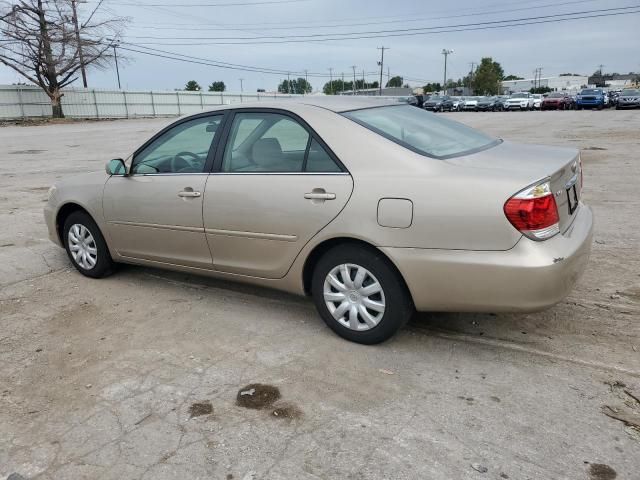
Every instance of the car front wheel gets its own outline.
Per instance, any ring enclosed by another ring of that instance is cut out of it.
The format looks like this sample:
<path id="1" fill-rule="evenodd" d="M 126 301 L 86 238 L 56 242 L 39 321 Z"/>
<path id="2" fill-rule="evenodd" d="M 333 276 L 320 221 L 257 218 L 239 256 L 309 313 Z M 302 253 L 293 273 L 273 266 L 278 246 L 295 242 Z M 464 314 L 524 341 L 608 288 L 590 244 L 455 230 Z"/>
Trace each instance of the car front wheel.
<path id="1" fill-rule="evenodd" d="M 83 275 L 94 278 L 102 278 L 112 273 L 114 264 L 105 241 L 97 225 L 86 212 L 77 211 L 68 216 L 63 227 L 63 234 L 64 246 L 71 261 L 77 270 Z"/>
<path id="2" fill-rule="evenodd" d="M 363 344 L 377 344 L 388 339 L 407 323 L 414 311 L 412 301 L 401 277 L 384 256 L 372 248 L 362 247 L 358 245 L 340 245 L 330 250 L 320 259 L 313 272 L 312 285 L 312 294 L 317 309 L 325 322 L 335 333 L 348 340 Z"/>

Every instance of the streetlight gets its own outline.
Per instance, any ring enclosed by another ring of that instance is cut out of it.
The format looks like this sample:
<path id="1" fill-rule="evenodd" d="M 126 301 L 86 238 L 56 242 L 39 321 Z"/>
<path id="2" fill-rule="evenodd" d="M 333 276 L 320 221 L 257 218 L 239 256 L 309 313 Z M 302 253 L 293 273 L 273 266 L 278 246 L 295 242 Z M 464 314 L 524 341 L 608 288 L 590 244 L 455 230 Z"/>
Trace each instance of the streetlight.
<path id="1" fill-rule="evenodd" d="M 443 89 L 445 96 L 447 93 L 447 59 L 448 55 L 452 54 L 455 52 L 453 50 L 447 49 L 443 49 L 441 53 L 444 55 L 444 76 Z"/>

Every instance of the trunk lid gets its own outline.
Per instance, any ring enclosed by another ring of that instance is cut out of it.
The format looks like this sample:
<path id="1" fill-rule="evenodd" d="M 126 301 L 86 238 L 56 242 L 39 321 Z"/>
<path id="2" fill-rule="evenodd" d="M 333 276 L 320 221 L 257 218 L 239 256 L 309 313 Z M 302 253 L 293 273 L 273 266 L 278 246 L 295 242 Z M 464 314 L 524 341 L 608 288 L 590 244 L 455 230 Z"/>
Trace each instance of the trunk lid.
<path id="1" fill-rule="evenodd" d="M 450 164 L 472 168 L 489 169 L 500 171 L 502 175 L 507 174 L 512 174 L 514 179 L 522 185 L 513 191 L 513 195 L 526 187 L 544 179 L 549 178 L 553 194 L 557 205 L 560 222 L 560 231 L 564 232 L 569 228 L 577 212 L 577 200 L 581 198 L 582 181 L 580 169 L 580 155 L 578 150 L 566 148 L 516 144 L 508 142 L 504 142 L 495 147 L 476 153 L 446 160 Z"/>

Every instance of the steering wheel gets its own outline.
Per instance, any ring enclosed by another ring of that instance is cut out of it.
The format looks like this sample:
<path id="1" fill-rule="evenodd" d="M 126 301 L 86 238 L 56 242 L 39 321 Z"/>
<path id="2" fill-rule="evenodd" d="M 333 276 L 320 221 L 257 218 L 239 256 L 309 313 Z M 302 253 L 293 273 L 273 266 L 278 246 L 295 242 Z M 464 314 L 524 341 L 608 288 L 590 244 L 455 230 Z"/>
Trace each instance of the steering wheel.
<path id="1" fill-rule="evenodd" d="M 197 169 L 201 169 L 200 161 L 200 157 L 196 154 L 188 151 L 184 151 L 177 154 L 172 158 L 170 163 L 171 171 L 176 172 L 183 170 L 186 168 Z M 184 157 L 191 157 L 189 159 Z"/>

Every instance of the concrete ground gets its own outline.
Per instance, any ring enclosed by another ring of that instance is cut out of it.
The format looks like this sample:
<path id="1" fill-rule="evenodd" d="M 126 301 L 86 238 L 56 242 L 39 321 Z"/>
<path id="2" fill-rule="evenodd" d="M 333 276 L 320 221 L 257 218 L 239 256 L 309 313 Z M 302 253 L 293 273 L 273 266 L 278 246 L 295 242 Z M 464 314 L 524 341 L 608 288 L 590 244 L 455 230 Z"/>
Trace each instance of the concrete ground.
<path id="1" fill-rule="evenodd" d="M 125 155 L 168 120 L 140 120 L 0 128 L 0 426 L 0 479 L 16 472 L 28 479 L 520 479 L 638 479 L 640 475 L 640 431 L 604 414 L 639 416 L 640 404 L 640 111 L 584 111 L 445 114 L 508 140 L 580 147 L 585 166 L 584 200 L 594 208 L 597 223 L 592 259 L 585 275 L 567 300 L 545 312 L 527 315 L 420 314 L 391 341 L 373 348 L 349 343 L 335 336 L 318 317 L 310 300 L 261 289 L 146 268 L 124 267 L 109 279 L 90 281 L 72 269 L 63 251 L 49 242 L 41 214 L 49 185 L 67 175 L 102 168 L 107 159 Z M 251 409 L 235 404 L 252 387 L 265 408 Z"/>

